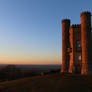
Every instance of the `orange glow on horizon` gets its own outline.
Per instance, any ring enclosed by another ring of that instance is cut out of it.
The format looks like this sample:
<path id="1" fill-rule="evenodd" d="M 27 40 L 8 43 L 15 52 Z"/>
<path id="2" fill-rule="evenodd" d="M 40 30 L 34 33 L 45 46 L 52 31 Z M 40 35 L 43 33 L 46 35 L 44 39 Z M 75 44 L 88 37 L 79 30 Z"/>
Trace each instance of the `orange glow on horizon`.
<path id="1" fill-rule="evenodd" d="M 47 59 L 43 58 L 32 58 L 34 59 L 30 58 L 21 58 L 23 59 L 19 58 L 3 58 L 1 59 L 0 60 L 0 64 L 60 64 L 61 63 L 59 59 L 58 61 L 57 58 L 45 58 Z"/>

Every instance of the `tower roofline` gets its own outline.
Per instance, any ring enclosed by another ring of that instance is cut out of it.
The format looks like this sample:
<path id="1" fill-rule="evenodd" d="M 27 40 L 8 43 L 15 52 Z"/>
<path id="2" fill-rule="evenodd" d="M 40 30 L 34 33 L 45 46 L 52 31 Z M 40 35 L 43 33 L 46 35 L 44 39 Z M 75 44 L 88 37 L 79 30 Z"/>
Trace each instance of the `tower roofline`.
<path id="1" fill-rule="evenodd" d="M 81 26 L 81 24 L 73 24 L 69 27 L 72 28 L 70 27 L 75 28 L 77 27 L 77 28 Z"/>
<path id="2" fill-rule="evenodd" d="M 87 15 L 89 14 L 91 17 L 91 12 L 87 11 L 85 11 L 81 13 L 80 16 Z"/>
<path id="3" fill-rule="evenodd" d="M 70 23 L 70 19 L 62 19 L 62 23 L 63 22 L 69 21 Z"/>

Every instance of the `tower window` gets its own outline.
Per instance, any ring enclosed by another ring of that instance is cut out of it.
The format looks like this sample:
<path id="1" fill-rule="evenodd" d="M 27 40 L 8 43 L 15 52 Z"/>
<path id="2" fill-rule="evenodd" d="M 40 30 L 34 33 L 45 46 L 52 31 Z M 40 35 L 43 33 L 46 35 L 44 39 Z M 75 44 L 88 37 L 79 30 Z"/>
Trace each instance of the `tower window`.
<path id="1" fill-rule="evenodd" d="M 77 47 L 81 47 L 81 42 L 79 41 L 77 41 Z"/>
<path id="2" fill-rule="evenodd" d="M 91 28 L 91 35 L 92 33 L 92 26 Z"/>
<path id="3" fill-rule="evenodd" d="M 78 58 L 78 60 L 81 60 L 81 55 L 79 55 Z"/>

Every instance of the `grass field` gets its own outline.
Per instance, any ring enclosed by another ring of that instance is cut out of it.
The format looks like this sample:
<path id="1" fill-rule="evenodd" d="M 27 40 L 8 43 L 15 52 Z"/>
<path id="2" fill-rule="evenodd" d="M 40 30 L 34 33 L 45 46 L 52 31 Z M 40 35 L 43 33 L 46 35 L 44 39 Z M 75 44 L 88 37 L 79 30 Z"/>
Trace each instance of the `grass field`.
<path id="1" fill-rule="evenodd" d="M 39 76 L 31 78 L 26 78 L 18 80 L 10 81 L 8 81 L 0 83 L 0 92 L 92 92 L 92 76 L 85 76 L 75 75 L 65 74 L 61 74 L 57 73 L 59 74 L 54 74 L 43 76 L 44 77 Z"/>

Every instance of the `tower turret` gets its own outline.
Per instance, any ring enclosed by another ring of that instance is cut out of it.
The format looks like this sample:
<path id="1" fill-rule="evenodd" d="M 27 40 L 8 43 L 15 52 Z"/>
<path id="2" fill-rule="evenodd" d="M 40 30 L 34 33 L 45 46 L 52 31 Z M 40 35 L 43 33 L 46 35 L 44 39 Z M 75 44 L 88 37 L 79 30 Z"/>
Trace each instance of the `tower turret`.
<path id="1" fill-rule="evenodd" d="M 91 36 L 91 13 L 89 12 L 82 12 L 81 15 L 81 38 L 82 52 L 82 67 L 81 72 L 82 74 L 86 74 L 90 73 L 90 70 L 92 73 L 92 70 L 90 66 L 92 65 L 92 44 L 91 39 L 92 41 Z"/>
<path id="2" fill-rule="evenodd" d="M 67 50 L 69 46 L 69 34 L 70 20 L 68 19 L 63 19 L 62 22 L 62 65 L 61 72 L 68 72 L 69 64 L 69 52 L 68 54 Z"/>

